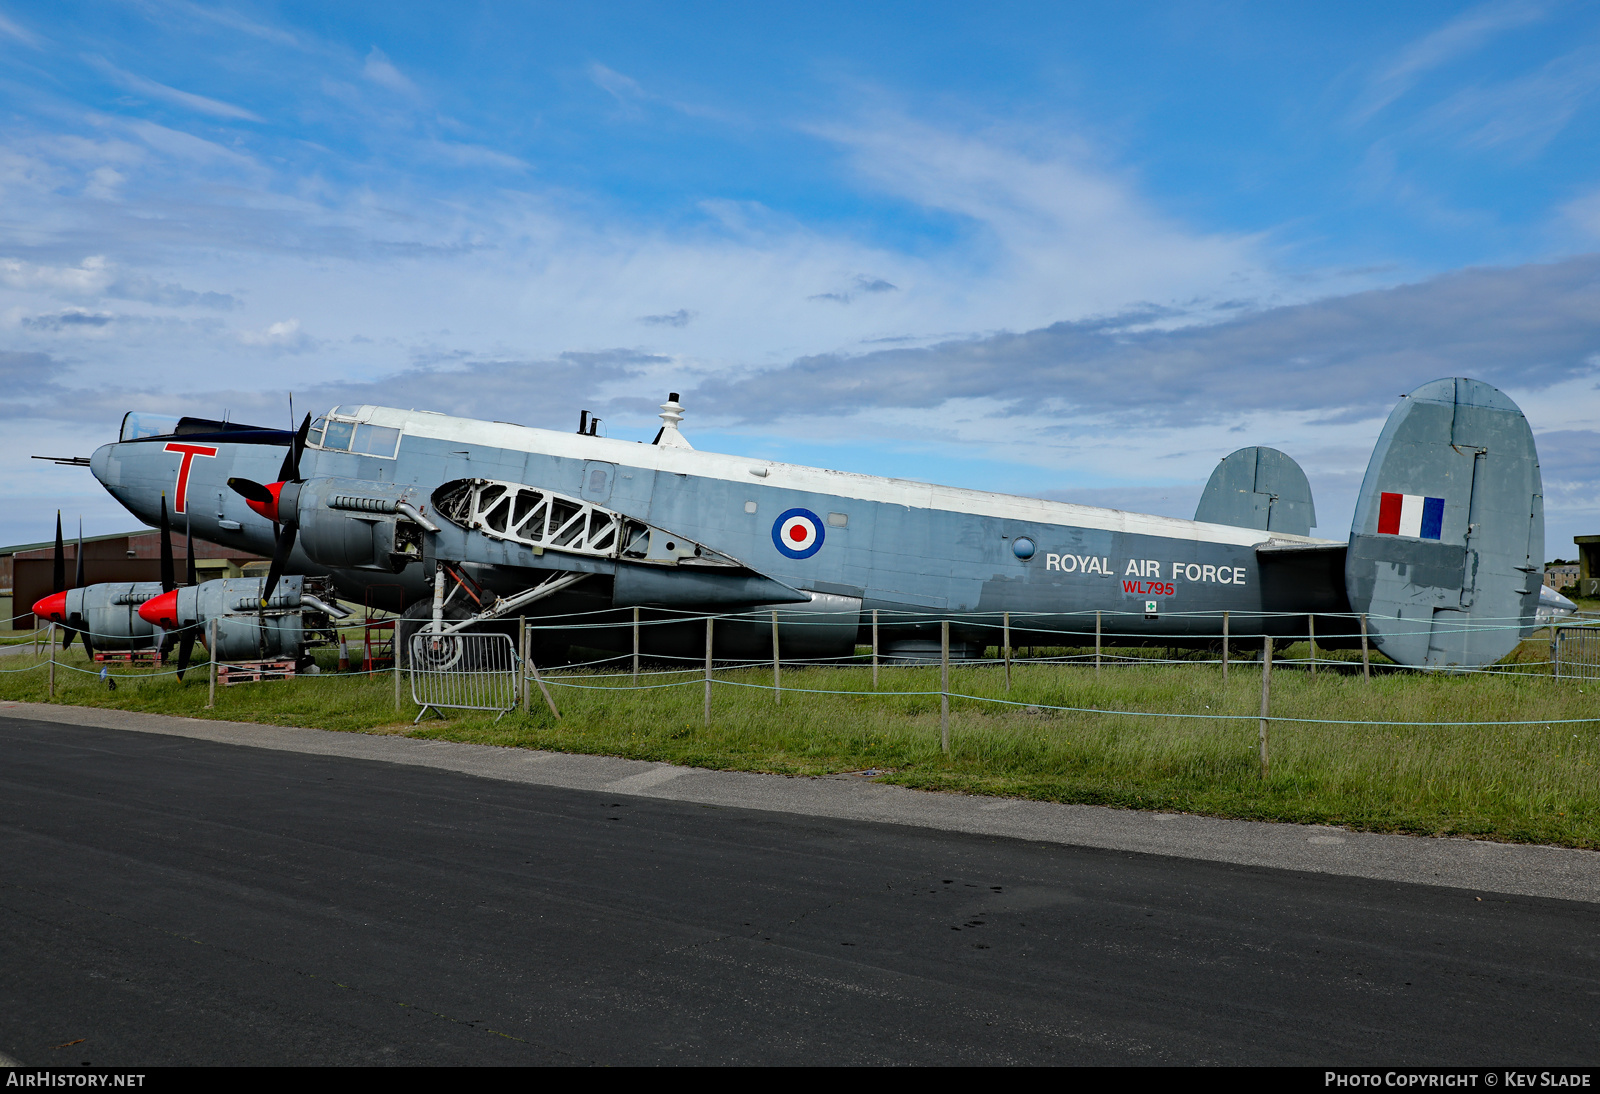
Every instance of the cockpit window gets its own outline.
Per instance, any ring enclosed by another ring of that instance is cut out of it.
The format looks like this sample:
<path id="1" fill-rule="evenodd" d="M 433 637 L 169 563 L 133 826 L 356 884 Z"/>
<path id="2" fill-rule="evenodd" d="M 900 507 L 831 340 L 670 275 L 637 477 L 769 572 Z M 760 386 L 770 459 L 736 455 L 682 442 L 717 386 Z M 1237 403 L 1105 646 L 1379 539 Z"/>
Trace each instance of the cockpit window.
<path id="1" fill-rule="evenodd" d="M 146 437 L 167 436 L 176 432 L 180 419 L 174 416 L 137 412 L 129 412 L 124 417 L 119 436 L 120 441 L 125 442 Z"/>
<path id="2" fill-rule="evenodd" d="M 316 420 L 308 434 L 308 442 L 319 446 L 325 450 L 338 450 L 390 458 L 395 458 L 401 434 L 399 429 L 345 421 L 330 418 Z"/>
<path id="3" fill-rule="evenodd" d="M 322 447 L 326 449 L 349 450 L 355 423 L 335 420 L 329 420 L 324 431 L 322 442 Z"/>

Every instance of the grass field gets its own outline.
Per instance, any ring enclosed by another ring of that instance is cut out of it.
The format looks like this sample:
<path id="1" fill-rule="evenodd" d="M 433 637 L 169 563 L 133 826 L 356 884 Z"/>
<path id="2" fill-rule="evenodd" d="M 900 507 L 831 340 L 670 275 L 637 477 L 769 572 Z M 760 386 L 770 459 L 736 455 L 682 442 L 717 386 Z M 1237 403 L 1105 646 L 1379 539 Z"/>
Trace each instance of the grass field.
<path id="1" fill-rule="evenodd" d="M 1259 664 L 1235 664 L 1224 687 L 1219 667 L 1205 664 L 1157 664 L 1105 668 L 1019 662 L 1008 693 L 998 667 L 954 668 L 951 691 L 1024 705 L 952 699 L 950 755 L 941 752 L 939 696 L 874 695 L 866 667 L 785 669 L 784 685 L 842 694 L 773 693 L 737 684 L 771 685 L 771 668 L 718 670 L 711 725 L 703 724 L 703 683 L 695 672 L 645 677 L 645 682 L 683 685 L 628 692 L 629 677 L 585 678 L 577 671 L 547 673 L 564 717 L 556 721 L 536 698 L 533 713 L 428 718 L 415 728 L 409 694 L 396 712 L 392 676 L 307 676 L 291 681 L 219 689 L 215 709 L 206 709 L 206 667 L 198 666 L 184 682 L 125 669 L 114 692 L 96 677 L 58 668 L 56 702 L 350 731 L 394 733 L 515 747 L 613 755 L 714 768 L 810 775 L 877 768 L 883 780 L 905 786 L 1389 831 L 1600 847 L 1600 714 L 1595 687 L 1551 679 L 1530 664 L 1528 673 L 1435 675 L 1391 671 L 1365 681 L 1347 660 L 1342 672 L 1328 662 L 1314 678 L 1301 667 L 1281 665 L 1272 674 L 1272 716 L 1411 723 L 1397 726 L 1272 722 L 1269 778 L 1261 779 L 1258 745 L 1261 675 Z M 0 699 L 46 701 L 46 671 L 24 653 L 0 660 Z M 938 668 L 884 668 L 881 692 L 938 692 Z M 1049 710 L 1051 706 L 1242 717 L 1225 721 Z M 1529 721 L 1518 726 L 1426 726 L 1420 722 Z M 1549 647 L 1529 642 L 1519 659 L 1539 661 Z M 64 663 L 87 667 L 76 647 Z"/>

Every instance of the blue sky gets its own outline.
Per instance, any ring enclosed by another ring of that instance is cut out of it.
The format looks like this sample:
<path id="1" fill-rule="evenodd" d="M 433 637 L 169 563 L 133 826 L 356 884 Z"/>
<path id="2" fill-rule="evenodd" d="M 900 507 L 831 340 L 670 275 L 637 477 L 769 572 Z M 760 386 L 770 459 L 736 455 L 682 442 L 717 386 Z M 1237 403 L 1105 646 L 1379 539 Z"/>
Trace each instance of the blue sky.
<path id="1" fill-rule="evenodd" d="M 1505 388 L 1529 412 L 1545 461 L 1550 557 L 1570 555 L 1570 536 L 1600 531 L 1600 419 L 1595 396 L 1600 309 L 1600 11 L 1585 3 L 1357 4 L 720 5 L 0 3 L 0 374 L 7 386 L 3 540 L 43 538 L 58 504 L 105 532 L 128 522 L 84 474 L 29 461 L 33 453 L 83 454 L 110 436 L 127 408 L 285 419 L 289 392 L 303 408 L 360 399 L 570 428 L 585 407 L 615 436 L 648 437 L 666 390 L 684 392 L 689 436 L 702 447 L 1188 516 L 1215 460 L 1247 442 L 1277 445 L 1308 469 L 1324 534 L 1342 538 L 1367 454 L 1395 395 L 1439 375 L 1473 374 Z"/>

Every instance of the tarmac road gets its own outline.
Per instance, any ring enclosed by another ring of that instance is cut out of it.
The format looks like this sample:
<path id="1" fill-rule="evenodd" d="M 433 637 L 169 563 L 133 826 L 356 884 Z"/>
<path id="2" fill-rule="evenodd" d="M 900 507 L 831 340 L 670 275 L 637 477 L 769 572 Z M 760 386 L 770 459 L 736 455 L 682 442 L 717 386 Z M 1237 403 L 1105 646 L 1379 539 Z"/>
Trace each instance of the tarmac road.
<path id="1" fill-rule="evenodd" d="M 603 790 L 516 781 L 424 766 L 9 715 L 0 719 L 0 1049 L 24 1064 L 1010 1063 L 1595 1064 L 1600 1050 L 1600 903 L 1435 885 L 796 812 L 643 795 L 671 775 L 647 764 Z"/>

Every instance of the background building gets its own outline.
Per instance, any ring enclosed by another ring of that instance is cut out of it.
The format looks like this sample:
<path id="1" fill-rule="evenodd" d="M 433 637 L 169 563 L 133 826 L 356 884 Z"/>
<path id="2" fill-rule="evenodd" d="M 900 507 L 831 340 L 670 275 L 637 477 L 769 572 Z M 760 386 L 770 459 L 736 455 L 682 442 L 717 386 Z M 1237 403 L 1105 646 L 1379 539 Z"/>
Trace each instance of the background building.
<path id="1" fill-rule="evenodd" d="M 53 541 L 0 548 L 0 625 L 7 623 L 14 629 L 29 630 L 35 626 L 31 605 L 52 591 L 54 548 Z M 145 530 L 84 538 L 85 583 L 160 580 L 160 536 L 157 530 Z M 195 541 L 196 567 L 200 580 L 266 572 L 270 559 L 203 541 Z M 75 538 L 65 543 L 67 586 L 74 586 L 78 543 Z M 177 533 L 172 536 L 177 573 L 181 581 L 188 547 L 186 537 Z"/>

